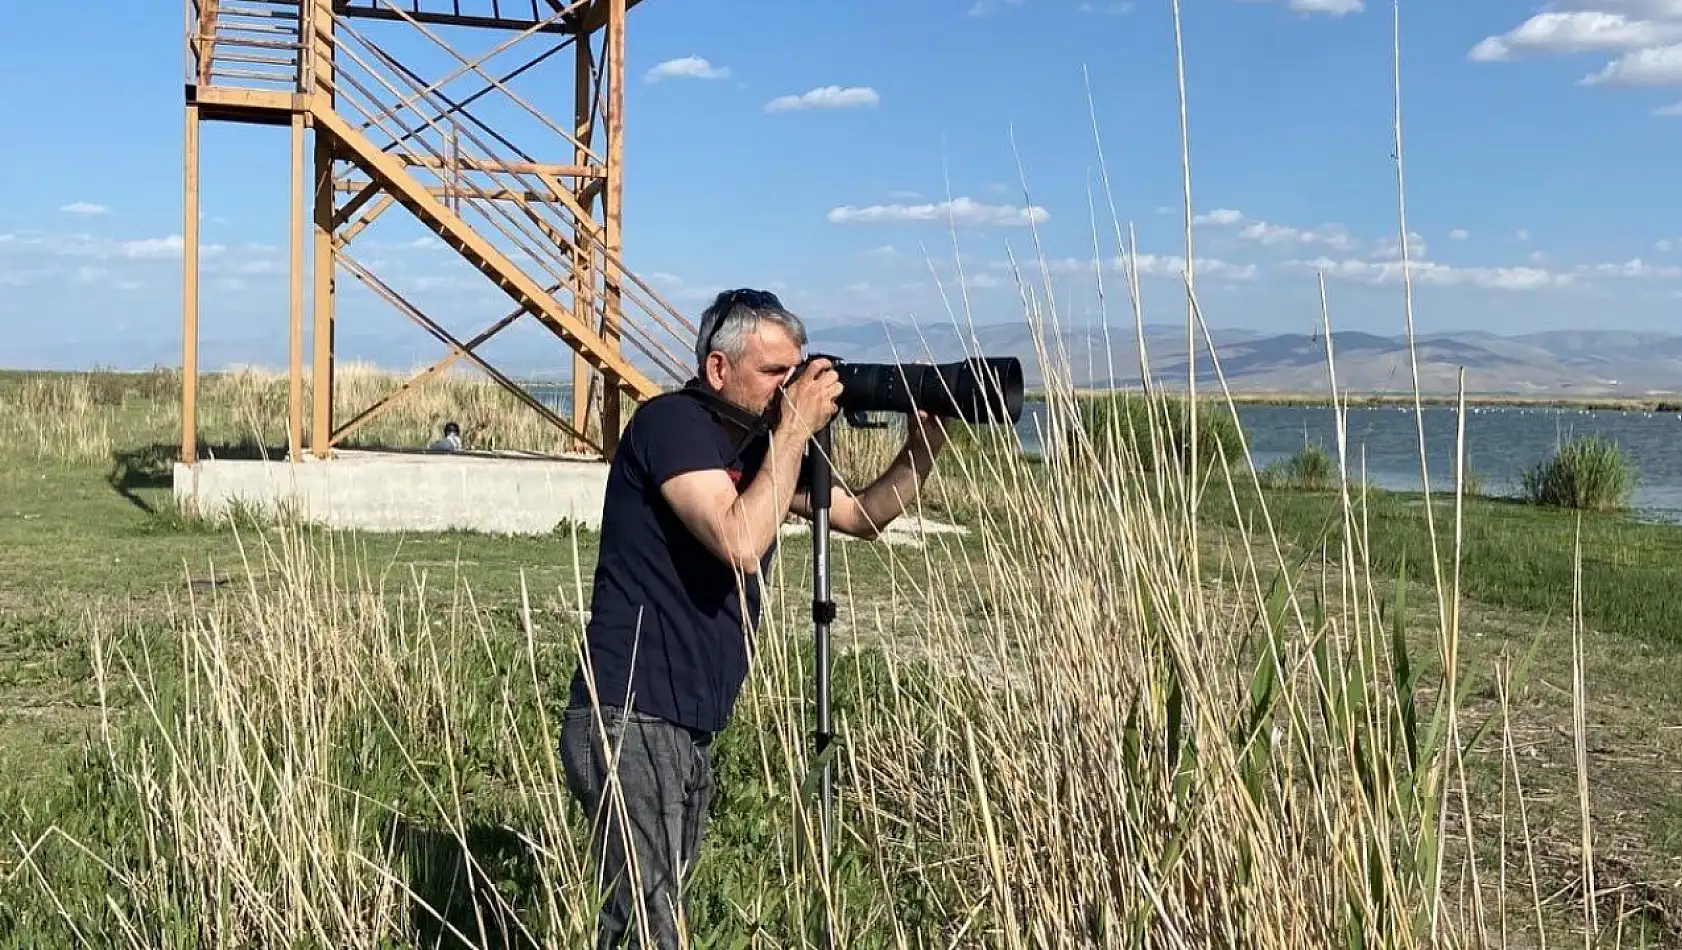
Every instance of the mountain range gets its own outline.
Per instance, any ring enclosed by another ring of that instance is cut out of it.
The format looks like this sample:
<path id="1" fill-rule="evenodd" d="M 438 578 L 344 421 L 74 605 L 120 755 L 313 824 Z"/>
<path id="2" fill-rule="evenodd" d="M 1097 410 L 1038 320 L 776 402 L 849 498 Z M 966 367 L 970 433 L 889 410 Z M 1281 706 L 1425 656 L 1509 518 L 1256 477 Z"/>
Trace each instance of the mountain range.
<path id="1" fill-rule="evenodd" d="M 1468 394 L 1542 398 L 1668 397 L 1682 392 L 1682 334 L 1587 329 L 1506 335 L 1483 331 L 1438 332 L 1415 338 L 1421 393 L 1436 396 L 1453 396 L 1462 368 Z M 976 355 L 1021 358 L 1027 387 L 1040 388 L 1048 375 L 1082 388 L 1136 388 L 1141 380 L 1134 325 L 1112 326 L 1107 344 L 1101 330 L 1035 328 L 1020 322 L 965 326 L 856 320 L 812 324 L 809 349 L 855 362 L 952 361 Z M 1328 392 L 1327 342 L 1321 335 L 1223 329 L 1210 332 L 1227 386 L 1236 393 L 1308 395 Z M 1338 391 L 1355 394 L 1412 393 L 1413 377 L 1406 338 L 1340 330 L 1331 339 Z M 559 381 L 569 375 L 572 360 L 565 346 L 532 324 L 493 342 L 481 350 L 499 370 L 518 379 Z M 424 365 L 446 352 L 437 342 L 405 325 L 403 334 L 351 324 L 337 335 L 342 359 L 410 369 Z M 107 362 L 92 355 L 87 341 L 58 351 L 29 353 L 16 368 L 87 369 L 91 363 L 128 368 L 179 364 L 179 343 L 165 337 L 124 342 L 123 358 Z M 201 344 L 200 367 L 206 372 L 242 364 L 285 369 L 285 343 L 253 330 L 243 334 L 223 332 Z M 1154 382 L 1169 388 L 1184 388 L 1188 369 L 1185 326 L 1145 325 L 1143 335 Z M 1206 342 L 1199 339 L 1196 353 L 1199 391 L 1217 391 L 1220 383 Z M 626 355 L 660 381 L 669 375 L 629 344 Z"/>
<path id="2" fill-rule="evenodd" d="M 1463 368 L 1467 393 L 1538 397 L 1645 396 L 1682 392 L 1682 335 L 1654 332 L 1575 330 L 1502 335 L 1480 330 L 1424 334 L 1415 337 L 1420 391 L 1429 394 L 1453 394 Z M 1035 331 L 1024 324 L 1000 324 L 962 328 L 950 325 L 927 327 L 863 322 L 813 328 L 810 351 L 830 353 L 855 362 L 948 361 L 974 356 L 1015 356 L 1022 360 L 1028 387 L 1038 387 L 1049 374 L 1082 388 L 1137 387 L 1141 381 L 1136 327 L 1111 327 L 1108 342 L 1099 330 Z M 1324 335 L 1271 334 L 1229 329 L 1210 332 L 1219 364 L 1219 376 L 1206 340 L 1197 340 L 1198 388 L 1219 387 L 1221 374 L 1233 392 L 1302 394 L 1327 391 L 1333 368 L 1339 392 L 1368 393 L 1411 392 L 1415 386 L 1407 338 L 1347 330 L 1332 333 L 1330 365 Z M 1185 327 L 1146 325 L 1143 339 L 1154 383 L 1185 387 L 1188 367 Z"/>

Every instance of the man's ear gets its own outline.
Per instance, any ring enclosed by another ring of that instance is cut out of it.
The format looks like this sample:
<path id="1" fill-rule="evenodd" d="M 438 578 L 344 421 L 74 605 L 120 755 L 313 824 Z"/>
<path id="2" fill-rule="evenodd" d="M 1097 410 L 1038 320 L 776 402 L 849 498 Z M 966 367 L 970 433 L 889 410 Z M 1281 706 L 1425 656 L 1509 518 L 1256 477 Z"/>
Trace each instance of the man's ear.
<path id="1" fill-rule="evenodd" d="M 726 366 L 726 361 L 723 354 L 715 351 L 707 355 L 704 364 L 703 381 L 715 390 L 722 387 L 724 373 Z"/>

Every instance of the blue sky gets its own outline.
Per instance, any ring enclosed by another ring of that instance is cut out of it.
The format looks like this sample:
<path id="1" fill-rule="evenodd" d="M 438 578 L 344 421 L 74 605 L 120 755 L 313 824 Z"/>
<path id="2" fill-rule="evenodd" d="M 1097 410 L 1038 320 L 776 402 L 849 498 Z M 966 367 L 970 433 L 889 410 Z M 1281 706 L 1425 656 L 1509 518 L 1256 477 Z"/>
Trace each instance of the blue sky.
<path id="1" fill-rule="evenodd" d="M 1136 228 L 1147 320 L 1183 321 L 1181 139 L 1169 0 L 860 0 L 829 4 L 766 0 L 646 0 L 630 15 L 627 64 L 625 261 L 692 319 L 718 288 L 773 286 L 817 324 L 857 319 L 945 322 L 958 297 L 956 260 L 968 274 L 968 306 L 978 323 L 1024 320 L 1011 255 L 1043 298 L 1042 252 L 1061 319 L 1077 326 L 1096 321 L 1093 201 L 1112 324 L 1128 324 L 1115 228 Z M 1404 142 L 1419 329 L 1517 331 L 1565 328 L 1671 329 L 1682 294 L 1682 190 L 1674 186 L 1682 114 L 1682 0 L 1408 0 L 1402 4 Z M 1319 323 L 1317 273 L 1325 273 L 1334 326 L 1392 334 L 1404 330 L 1392 137 L 1392 6 L 1384 0 L 1186 0 L 1183 11 L 1198 289 L 1213 325 L 1305 333 Z M 0 151 L 9 200 L 0 205 L 0 320 L 35 329 L 7 335 L 5 366 L 144 365 L 179 362 L 182 16 L 178 2 L 106 2 L 69 31 L 41 3 L 5 5 L 0 127 L 14 147 Z M 213 124 L 204 130 L 205 361 L 279 364 L 286 352 L 287 132 Z M 434 246 L 401 210 L 387 213 L 351 252 L 463 335 L 508 311 L 507 298 Z M 341 275 L 343 356 L 407 366 L 439 355 L 437 342 Z M 571 53 L 561 56 L 543 110 L 564 123 L 571 112 Z M 570 162 L 570 146 L 529 123 L 509 123 L 549 161 Z M 1088 100 L 1088 76 L 1116 211 L 1102 191 Z M 425 75 L 447 65 L 424 42 L 398 51 Z M 502 38 L 465 34 L 464 49 Z"/>

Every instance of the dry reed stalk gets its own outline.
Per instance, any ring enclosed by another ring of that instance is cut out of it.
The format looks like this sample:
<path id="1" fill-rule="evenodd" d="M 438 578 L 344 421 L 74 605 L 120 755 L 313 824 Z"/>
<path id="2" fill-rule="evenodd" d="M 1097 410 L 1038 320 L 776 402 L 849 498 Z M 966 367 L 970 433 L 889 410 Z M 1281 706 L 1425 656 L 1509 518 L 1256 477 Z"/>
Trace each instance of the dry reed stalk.
<path id="1" fill-rule="evenodd" d="M 1165 447 L 1086 437 L 1075 424 L 1073 393 L 1054 392 L 1046 406 L 1067 443 L 1040 467 L 1008 451 L 955 452 L 952 467 L 974 500 L 973 539 L 884 554 L 897 589 L 884 607 L 853 627 L 897 648 L 841 659 L 860 700 L 838 720 L 838 866 L 817 869 L 803 788 L 810 779 L 808 601 L 773 588 L 737 725 L 776 832 L 741 870 L 756 887 L 733 907 L 746 947 L 809 946 L 811 915 L 826 910 L 841 922 L 841 945 L 1460 948 L 1489 943 L 1472 827 L 1479 810 L 1465 781 L 1460 723 L 1457 590 L 1445 590 L 1431 521 L 1435 614 L 1423 632 L 1407 606 L 1411 584 L 1375 577 L 1366 559 L 1366 513 L 1349 483 L 1341 425 L 1339 527 L 1327 552 L 1287 552 L 1266 513 L 1219 578 L 1199 564 L 1203 471 L 1178 464 Z M 519 623 L 499 628 L 456 582 L 441 592 L 423 575 L 398 592 L 355 557 L 295 526 L 279 529 L 247 572 L 255 579 L 237 601 L 193 606 L 179 621 L 182 690 L 96 639 L 100 684 L 129 680 L 147 698 L 136 745 L 110 749 L 143 813 L 144 851 L 117 912 L 133 944 L 187 945 L 173 922 L 192 919 L 205 946 L 299 941 L 372 948 L 407 935 L 412 867 L 383 828 L 398 819 L 436 829 L 465 848 L 474 817 L 520 827 L 541 869 L 533 936 L 575 945 L 588 931 L 586 864 L 560 795 L 546 687 L 569 662 L 577 619 L 542 632 L 522 599 Z M 1580 659 L 1574 685 L 1585 877 L 1591 874 Z M 275 387 L 251 374 L 229 379 L 219 396 L 255 416 Z M 1188 344 L 1200 329 L 1229 410 L 1234 404 L 1196 297 L 1187 238 Z M 847 467 L 873 468 L 893 446 L 876 433 L 838 439 Z M 1423 684 L 1408 645 L 1421 632 L 1440 649 L 1443 683 Z M 1228 502 L 1259 488 L 1253 468 L 1221 455 L 1219 471 Z M 1502 771 L 1522 793 L 1506 685 L 1501 686 Z M 1451 854 L 1472 886 L 1464 906 L 1445 901 Z M 357 788 L 371 771 L 401 802 L 372 802 Z M 1450 769 L 1459 776 L 1461 814 L 1450 824 Z M 1585 933 L 1598 929 L 1589 877 Z"/>

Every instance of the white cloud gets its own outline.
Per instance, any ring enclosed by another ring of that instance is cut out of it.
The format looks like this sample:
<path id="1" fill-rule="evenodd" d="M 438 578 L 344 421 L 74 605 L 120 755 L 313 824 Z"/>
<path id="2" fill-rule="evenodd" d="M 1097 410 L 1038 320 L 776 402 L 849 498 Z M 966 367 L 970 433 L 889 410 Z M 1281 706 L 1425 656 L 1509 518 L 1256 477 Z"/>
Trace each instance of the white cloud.
<path id="1" fill-rule="evenodd" d="M 185 243 L 180 235 L 170 235 L 166 237 L 125 241 L 119 246 L 123 256 L 133 258 L 181 258 Z"/>
<path id="2" fill-rule="evenodd" d="M 1463 228 L 1455 228 L 1449 232 L 1450 238 L 1457 241 L 1463 241 L 1469 238 L 1469 232 Z"/>
<path id="3" fill-rule="evenodd" d="M 1379 240 L 1372 255 L 1377 260 L 1400 260 L 1402 255 L 1400 240 L 1393 238 Z M 1427 250 L 1425 239 L 1419 233 L 1410 231 L 1408 235 L 1408 255 L 1410 259 L 1416 261 L 1427 256 Z"/>
<path id="4" fill-rule="evenodd" d="M 1024 0 L 975 0 L 967 11 L 969 16 L 982 16 L 1006 6 L 1011 7 L 1020 6 Z"/>
<path id="5" fill-rule="evenodd" d="M 1530 232 L 1526 229 L 1520 229 L 1516 230 L 1515 235 L 1516 239 L 1521 242 L 1528 242 L 1531 238 Z"/>
<path id="6" fill-rule="evenodd" d="M 1346 249 L 1352 246 L 1352 239 L 1345 228 L 1338 224 L 1325 224 L 1312 229 L 1302 229 L 1251 218 L 1239 211 L 1232 209 L 1219 209 L 1194 216 L 1194 223 L 1222 227 L 1242 226 L 1236 235 L 1241 239 L 1270 247 L 1320 244 L 1337 249 Z"/>
<path id="7" fill-rule="evenodd" d="M 1237 224 L 1245 220 L 1244 215 L 1240 211 L 1233 209 L 1219 209 L 1193 216 L 1194 224 L 1209 224 L 1219 226 L 1229 226 Z M 1172 210 L 1171 208 L 1160 208 L 1160 212 L 1166 213 Z"/>
<path id="8" fill-rule="evenodd" d="M 94 203 L 78 201 L 62 206 L 58 209 L 61 213 L 89 216 L 97 216 L 107 214 L 109 210 L 106 206 Z"/>
<path id="9" fill-rule="evenodd" d="M 1128 0 L 1107 0 L 1103 3 L 1098 0 L 1084 0 L 1079 5 L 1078 9 L 1080 13 L 1118 15 L 1130 13 L 1134 8 L 1134 4 Z"/>
<path id="10" fill-rule="evenodd" d="M 839 206 L 828 211 L 827 219 L 834 224 L 872 225 L 906 223 L 950 223 L 958 227 L 992 227 L 1023 226 L 1042 223 L 1050 218 L 1048 210 L 1038 206 L 987 205 L 966 196 L 939 203 L 876 205 L 859 208 L 849 205 Z"/>
<path id="11" fill-rule="evenodd" d="M 1457 267 L 1429 261 L 1413 261 L 1406 267 L 1414 280 L 1424 284 L 1481 288 L 1508 291 L 1528 291 L 1569 286 L 1574 283 L 1573 275 L 1558 273 L 1535 267 Z M 1324 272 L 1328 277 L 1372 284 L 1399 284 L 1403 281 L 1404 267 L 1401 261 L 1371 261 L 1355 259 L 1336 260 L 1322 257 L 1314 260 L 1290 261 L 1287 266 Z"/>
<path id="12" fill-rule="evenodd" d="M 1142 253 L 1134 257 L 1133 266 L 1141 277 L 1181 278 L 1185 268 L 1185 260 L 1183 256 Z M 1254 263 L 1239 264 L 1215 258 L 1199 257 L 1194 260 L 1195 276 L 1248 280 L 1258 276 L 1259 270 Z M 1095 273 L 1099 264 L 1094 258 L 1049 258 L 1045 263 L 1044 270 L 1056 275 Z M 1038 262 L 1020 262 L 998 261 L 989 265 L 996 270 L 1007 270 L 1019 266 L 1027 277 L 1039 272 Z M 1102 263 L 1106 271 L 1119 274 L 1127 273 L 1127 259 L 1119 255 L 1105 259 Z"/>
<path id="13" fill-rule="evenodd" d="M 668 78 L 720 79 L 729 77 L 730 71 L 725 67 L 715 67 L 707 59 L 697 56 L 688 56 L 664 61 L 651 68 L 645 75 L 645 82 L 653 83 Z"/>
<path id="14" fill-rule="evenodd" d="M 0 240 L 8 249 L 23 253 L 38 253 L 58 257 L 72 257 L 98 259 L 128 258 L 133 259 L 168 259 L 181 257 L 184 243 L 181 235 L 175 234 L 159 237 L 119 240 L 83 234 L 42 234 L 20 235 L 0 235 Z M 212 257 L 227 251 L 223 245 L 212 243 L 200 243 L 200 257 Z"/>
<path id="15" fill-rule="evenodd" d="M 1682 43 L 1642 49 L 1627 53 L 1606 64 L 1599 72 L 1586 75 L 1578 82 L 1584 85 L 1631 86 L 1682 84 Z"/>
<path id="16" fill-rule="evenodd" d="M 1596 276 L 1635 278 L 1674 278 L 1682 275 L 1682 266 L 1672 265 L 1655 265 L 1647 263 L 1638 257 L 1622 263 L 1607 263 L 1588 265 L 1580 265 L 1575 269 L 1580 273 Z"/>
<path id="17" fill-rule="evenodd" d="M 1290 0 L 1289 8 L 1295 11 L 1307 13 L 1325 13 L 1337 16 L 1364 11 L 1364 5 L 1363 0 Z"/>
<path id="18" fill-rule="evenodd" d="M 1563 11 L 1600 11 L 1619 14 L 1633 19 L 1654 20 L 1682 19 L 1682 0 L 1555 0 L 1547 6 L 1553 9 Z"/>
<path id="19" fill-rule="evenodd" d="M 1551 0 L 1537 13 L 1506 33 L 1486 37 L 1470 49 L 1467 55 L 1470 60 L 1490 62 L 1509 61 L 1528 56 L 1563 56 L 1590 53 L 1615 54 L 1599 68 L 1579 76 L 1578 86 L 1635 87 L 1682 85 L 1682 0 Z M 1654 116 L 1682 116 L 1682 102 L 1650 110 Z"/>
<path id="20" fill-rule="evenodd" d="M 1682 23 L 1635 19 L 1616 13 L 1599 10 L 1582 10 L 1566 12 L 1547 12 L 1536 15 L 1507 33 L 1486 38 L 1472 48 L 1467 57 L 1474 61 L 1504 61 L 1523 54 L 1568 54 L 1614 50 L 1632 50 L 1682 39 Z"/>
<path id="21" fill-rule="evenodd" d="M 1364 11 L 1364 0 L 1287 0 L 1288 9 L 1303 14 L 1321 13 L 1338 16 Z M 1266 2 L 1266 0 L 1244 0 L 1244 2 Z"/>
<path id="22" fill-rule="evenodd" d="M 880 102 L 877 92 L 872 87 L 845 87 L 830 85 L 812 89 L 803 94 L 779 96 L 766 104 L 765 111 L 773 113 L 777 112 L 821 108 L 842 108 L 873 107 Z"/>

